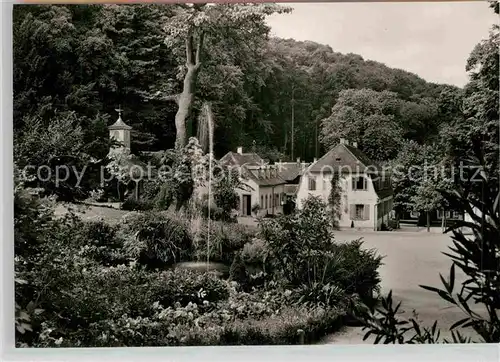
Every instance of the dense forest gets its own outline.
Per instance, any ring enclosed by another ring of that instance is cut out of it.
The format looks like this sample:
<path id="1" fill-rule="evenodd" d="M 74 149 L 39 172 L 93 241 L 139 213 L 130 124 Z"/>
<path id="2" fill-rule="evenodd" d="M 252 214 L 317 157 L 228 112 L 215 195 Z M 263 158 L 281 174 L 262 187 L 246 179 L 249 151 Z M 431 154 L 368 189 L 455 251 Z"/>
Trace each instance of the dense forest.
<path id="1" fill-rule="evenodd" d="M 308 160 L 319 156 L 340 136 L 347 136 L 379 160 L 392 158 L 404 138 L 421 143 L 436 133 L 436 129 L 452 117 L 461 90 L 455 87 L 430 83 L 409 72 L 390 68 L 378 62 L 363 59 L 360 55 L 336 53 L 330 46 L 287 39 L 269 38 L 269 29 L 264 22 L 266 13 L 290 10 L 276 7 L 262 11 L 243 27 L 220 26 L 205 36 L 203 65 L 199 71 L 193 105 L 188 124 L 188 134 L 195 135 L 197 114 L 203 101 L 211 101 L 216 117 L 216 155 L 220 156 L 240 145 L 249 148 L 255 142 L 261 151 L 272 157 L 302 158 Z M 115 107 L 122 106 L 126 122 L 134 127 L 133 151 L 168 149 L 174 147 L 176 104 L 168 96 L 180 90 L 183 80 L 184 42 L 169 41 L 169 29 L 182 19 L 176 5 L 102 5 L 68 6 L 42 5 L 38 6 L 15 6 L 14 11 L 14 88 L 15 96 L 14 123 L 16 131 L 38 119 L 46 127 L 56 119 L 70 117 L 82 128 L 84 144 L 107 137 L 106 126 L 116 119 Z M 332 130 L 327 121 L 333 117 L 341 119 Z M 369 142 L 363 142 L 364 134 L 377 136 Z M 104 152 L 107 147 L 103 139 L 99 152 Z M 377 133 L 370 127 L 370 122 L 377 126 Z"/>

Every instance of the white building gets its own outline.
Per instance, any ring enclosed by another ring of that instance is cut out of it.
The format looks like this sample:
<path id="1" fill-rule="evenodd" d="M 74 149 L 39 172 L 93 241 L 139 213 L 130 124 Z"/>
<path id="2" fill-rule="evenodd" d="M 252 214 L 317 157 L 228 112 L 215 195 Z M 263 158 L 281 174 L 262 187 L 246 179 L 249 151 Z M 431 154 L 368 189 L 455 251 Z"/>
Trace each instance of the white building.
<path id="1" fill-rule="evenodd" d="M 278 166 L 266 164 L 260 156 L 255 153 L 244 153 L 240 146 L 236 152 L 229 152 L 220 159 L 220 163 L 226 166 L 229 166 L 237 170 L 242 177 L 244 188 L 240 188 L 236 189 L 239 199 L 239 216 L 250 216 L 254 215 L 259 216 L 282 214 L 282 203 L 284 200 L 284 186 L 286 182 L 279 175 Z M 257 204 L 259 211 L 255 212 Z"/>
<path id="2" fill-rule="evenodd" d="M 320 196 L 327 203 L 331 188 L 331 181 L 333 173 L 338 173 L 341 192 L 341 204 L 339 224 L 340 227 L 370 228 L 374 230 L 380 230 L 383 223 L 387 225 L 393 205 L 393 193 L 389 173 L 384 172 L 381 166 L 372 161 L 361 151 L 357 147 L 356 143 L 350 145 L 343 138 L 340 143 L 309 167 L 301 179 L 297 195 L 297 206 L 300 210 L 305 199 L 310 195 Z"/>

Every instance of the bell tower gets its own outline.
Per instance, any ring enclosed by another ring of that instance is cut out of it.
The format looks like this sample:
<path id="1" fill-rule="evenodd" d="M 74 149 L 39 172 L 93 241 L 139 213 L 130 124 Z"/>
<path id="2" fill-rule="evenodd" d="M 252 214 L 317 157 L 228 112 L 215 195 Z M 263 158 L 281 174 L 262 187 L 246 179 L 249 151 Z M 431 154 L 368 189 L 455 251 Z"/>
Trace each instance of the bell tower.
<path id="1" fill-rule="evenodd" d="M 130 152 L 130 132 L 132 128 L 123 122 L 121 117 L 122 111 L 121 107 L 117 108 L 119 109 L 115 109 L 118 113 L 118 118 L 116 122 L 112 125 L 108 127 L 109 131 L 110 139 L 115 140 L 119 145 L 112 145 L 110 151 L 115 150 L 119 150 L 131 153 Z"/>

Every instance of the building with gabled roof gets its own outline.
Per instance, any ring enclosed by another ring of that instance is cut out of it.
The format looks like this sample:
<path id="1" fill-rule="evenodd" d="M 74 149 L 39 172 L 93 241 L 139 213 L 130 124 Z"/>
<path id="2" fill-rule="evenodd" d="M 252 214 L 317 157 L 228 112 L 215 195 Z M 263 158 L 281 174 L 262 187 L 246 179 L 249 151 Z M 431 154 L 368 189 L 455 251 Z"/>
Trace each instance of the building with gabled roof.
<path id="1" fill-rule="evenodd" d="M 229 152 L 220 159 L 220 163 L 228 166 L 232 166 L 255 165 L 261 165 L 265 163 L 264 159 L 261 158 L 257 153 L 253 152 L 248 153 L 244 153 L 242 147 L 238 147 L 237 152 Z"/>
<path id="2" fill-rule="evenodd" d="M 220 159 L 219 163 L 237 170 L 245 186 L 236 190 L 240 200 L 239 211 L 239 216 L 256 216 L 275 215 L 283 212 L 282 205 L 284 201 L 284 187 L 286 182 L 280 175 L 277 165 L 269 165 L 257 153 L 244 153 L 242 147 L 238 147 L 237 152 L 229 152 Z"/>
<path id="3" fill-rule="evenodd" d="M 331 189 L 331 181 L 334 174 L 339 175 L 339 184 L 341 191 L 341 205 L 339 227 L 371 228 L 375 230 L 382 230 L 382 223 L 387 226 L 393 206 L 393 193 L 390 173 L 377 163 L 373 161 L 357 147 L 357 142 L 350 145 L 347 140 L 341 139 L 341 142 L 307 168 L 300 182 L 297 193 L 297 206 L 300 210 L 305 199 L 310 195 L 320 196 L 323 201 L 328 202 Z"/>

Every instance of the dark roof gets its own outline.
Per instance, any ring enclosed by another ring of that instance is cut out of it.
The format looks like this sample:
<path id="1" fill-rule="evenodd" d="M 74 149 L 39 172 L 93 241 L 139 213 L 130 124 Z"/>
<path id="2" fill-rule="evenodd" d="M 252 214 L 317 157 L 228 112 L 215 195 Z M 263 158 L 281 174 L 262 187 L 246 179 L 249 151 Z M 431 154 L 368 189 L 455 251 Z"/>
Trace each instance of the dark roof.
<path id="1" fill-rule="evenodd" d="M 220 159 L 220 163 L 222 164 L 234 166 L 253 165 L 259 165 L 264 164 L 264 160 L 256 153 L 237 153 L 230 151 Z"/>
<path id="2" fill-rule="evenodd" d="M 293 181 L 303 174 L 306 169 L 308 165 L 304 163 L 292 162 L 286 162 L 281 163 L 277 163 L 278 171 L 280 177 L 286 181 L 290 182 Z"/>
<path id="3" fill-rule="evenodd" d="M 381 167 L 375 162 L 371 160 L 368 156 L 358 149 L 352 146 L 344 144 L 338 144 L 317 161 L 309 170 L 309 172 L 321 172 L 330 173 L 328 172 L 339 170 L 343 172 L 363 172 L 367 171 L 372 172 L 377 171 L 381 171 Z"/>
<path id="4" fill-rule="evenodd" d="M 286 181 L 280 177 L 275 166 L 274 169 L 277 172 L 274 174 L 270 174 L 272 175 L 268 177 L 266 173 L 265 176 L 261 176 L 259 172 L 261 167 L 266 170 L 274 168 L 272 166 L 261 166 L 247 165 L 243 168 L 246 170 L 245 175 L 246 176 L 251 179 L 255 182 L 260 186 L 274 186 L 281 185 L 286 183 Z"/>
<path id="5" fill-rule="evenodd" d="M 391 189 L 386 189 L 382 190 L 378 190 L 376 191 L 377 195 L 381 200 L 393 195 L 393 190 Z"/>
<path id="6" fill-rule="evenodd" d="M 394 189 L 390 188 L 379 189 L 376 182 L 373 183 L 375 191 L 379 199 L 381 200 L 393 195 L 393 190 Z"/>

